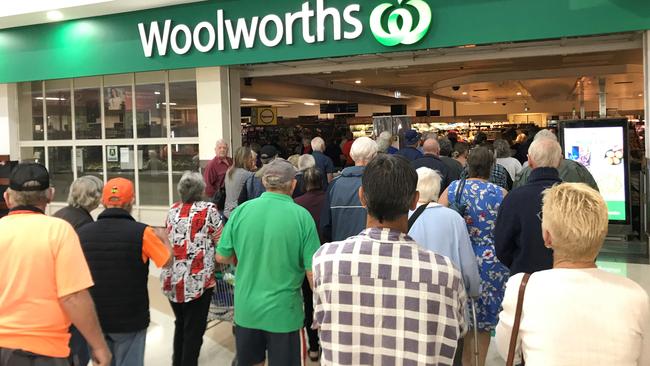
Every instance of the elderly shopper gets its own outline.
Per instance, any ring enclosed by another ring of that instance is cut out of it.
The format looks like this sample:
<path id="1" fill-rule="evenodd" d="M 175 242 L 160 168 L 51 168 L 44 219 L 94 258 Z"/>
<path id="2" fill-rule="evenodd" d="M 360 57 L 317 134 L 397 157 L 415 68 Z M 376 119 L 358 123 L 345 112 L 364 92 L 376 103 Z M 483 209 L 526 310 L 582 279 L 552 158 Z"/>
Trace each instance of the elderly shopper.
<path id="1" fill-rule="evenodd" d="M 523 300 L 518 335 L 515 341 L 516 350 L 522 352 L 526 365 L 605 366 L 635 366 L 650 365 L 650 330 L 648 326 L 650 320 L 648 295 L 638 284 L 624 277 L 598 269 L 595 262 L 608 230 L 608 211 L 605 201 L 599 193 L 583 183 L 564 183 L 547 190 L 543 198 L 542 225 L 544 244 L 553 251 L 553 268 L 532 274 L 529 278 L 524 273 L 513 276 L 508 282 L 499 324 L 496 330 L 496 342 L 499 353 L 507 358 L 522 279 L 527 278 Z"/>
<path id="2" fill-rule="evenodd" d="M 410 162 L 418 159 L 422 157 L 423 155 L 418 148 L 420 144 L 420 139 L 421 135 L 416 131 L 412 129 L 404 131 L 404 146 L 394 154 L 399 155 L 405 158 Z"/>
<path id="3" fill-rule="evenodd" d="M 441 196 L 439 203 L 445 206 L 449 206 L 460 212 L 465 220 L 472 245 L 479 264 L 479 271 L 481 279 L 481 291 L 476 303 L 476 308 L 479 337 L 478 349 L 480 366 L 484 364 L 490 340 L 490 333 L 496 326 L 504 291 L 504 287 L 510 271 L 496 257 L 494 245 L 494 227 L 500 205 L 507 193 L 504 189 L 492 183 L 488 182 L 495 160 L 494 154 L 485 147 L 476 147 L 469 154 L 467 165 L 469 178 L 453 182 Z M 473 337 L 465 337 L 464 364 L 469 364 L 472 357 L 471 351 L 475 348 Z"/>
<path id="4" fill-rule="evenodd" d="M 206 196 L 211 198 L 218 192 L 225 188 L 225 177 L 226 173 L 233 163 L 233 160 L 228 155 L 229 149 L 229 145 L 227 141 L 223 139 L 219 139 L 216 143 L 215 148 L 215 157 L 207 165 L 204 172 L 204 180 L 206 184 L 206 191 L 205 189 Z"/>
<path id="5" fill-rule="evenodd" d="M 435 138 L 427 138 L 423 144 L 423 157 L 411 162 L 411 166 L 416 170 L 420 168 L 425 167 L 436 171 L 442 179 L 441 188 L 443 191 L 451 182 L 449 169 L 445 163 L 441 160 L 440 153 L 440 146 L 438 140 Z"/>
<path id="6" fill-rule="evenodd" d="M 335 168 L 331 158 L 324 154 L 325 148 L 326 148 L 325 141 L 320 137 L 315 137 L 311 142 L 312 152 L 312 156 L 314 157 L 316 166 L 320 171 L 322 175 L 323 182 L 323 186 L 326 190 L 333 178 L 333 174 L 335 170 Z"/>
<path id="7" fill-rule="evenodd" d="M 78 178 L 71 184 L 67 202 L 69 205 L 57 211 L 53 216 L 63 219 L 71 224 L 75 230 L 86 224 L 90 223 L 94 221 L 90 213 L 94 210 L 99 207 L 101 199 L 104 182 L 95 176 L 83 176 Z"/>
<path id="8" fill-rule="evenodd" d="M 552 268 L 553 259 L 551 250 L 545 246 L 538 216 L 542 209 L 542 195 L 545 190 L 562 182 L 559 176 L 558 168 L 562 159 L 562 151 L 558 142 L 548 139 L 535 140 L 530 146 L 528 153 L 528 162 L 533 169 L 527 184 L 514 190 L 504 199 L 500 208 L 495 228 L 495 244 L 496 254 L 500 261 L 511 270 L 511 275 L 522 272 L 531 273 Z"/>
<path id="9" fill-rule="evenodd" d="M 275 146 L 271 145 L 266 145 L 260 148 L 260 160 L 262 164 L 261 168 L 247 178 L 241 190 L 238 200 L 239 205 L 249 200 L 257 198 L 266 191 L 262 183 L 262 176 L 264 167 L 277 158 L 279 153 Z"/>
<path id="10" fill-rule="evenodd" d="M 68 329 L 72 323 L 84 336 L 89 345 L 94 365 L 107 366 L 111 365 L 111 355 L 99 324 L 93 301 L 88 291 L 94 284 L 78 239 L 71 225 L 63 220 L 46 216 L 43 212 L 54 196 L 54 189 L 50 187 L 50 178 L 47 169 L 39 164 L 19 164 L 10 175 L 9 187 L 4 194 L 4 199 L 10 209 L 9 215 L 0 219 L 0 300 L 0 366 L 33 365 L 63 366 L 69 364 L 70 349 Z"/>
<path id="11" fill-rule="evenodd" d="M 409 235 L 423 247 L 436 253 L 449 257 L 461 271 L 469 297 L 477 297 L 479 293 L 480 278 L 478 268 L 477 260 L 471 245 L 470 239 L 465 221 L 457 212 L 437 203 L 441 188 L 441 177 L 435 170 L 424 167 L 416 170 L 418 177 L 417 189 L 419 193 L 418 208 L 410 213 L 410 217 L 412 224 L 409 230 Z M 413 221 L 415 213 L 417 217 Z"/>
<path id="12" fill-rule="evenodd" d="M 71 184 L 67 202 L 69 205 L 57 211 L 53 216 L 64 220 L 71 224 L 75 230 L 89 223 L 95 222 L 90 213 L 99 206 L 101 199 L 103 187 L 103 181 L 96 177 L 91 175 L 78 178 Z M 79 331 L 74 326 L 70 328 L 71 335 L 70 342 L 71 354 L 74 365 L 87 365 L 90 360 L 90 355 L 88 351 L 88 345 Z"/>
<path id="13" fill-rule="evenodd" d="M 496 158 L 497 158 L 496 162 L 507 170 L 513 182 L 516 181 L 517 177 L 523 169 L 522 164 L 516 159 L 512 156 L 512 152 L 511 148 L 509 144 L 506 140 L 502 139 L 495 140 L 493 145 L 495 152 Z"/>
<path id="14" fill-rule="evenodd" d="M 377 143 L 368 137 L 361 137 L 353 142 L 350 152 L 356 166 L 346 168 L 342 171 L 341 175 L 333 180 L 328 192 L 327 199 L 321 219 L 321 233 L 326 241 L 339 241 L 360 233 L 366 226 L 366 209 L 362 206 L 357 192 L 361 186 L 365 166 L 377 155 Z"/>
<path id="15" fill-rule="evenodd" d="M 90 291 L 96 306 L 103 332 L 114 357 L 113 366 L 140 366 L 144 364 L 146 332 L 150 322 L 148 284 L 150 259 L 160 268 L 167 265 L 171 259 L 171 249 L 167 244 L 166 235 L 145 224 L 136 222 L 131 214 L 135 200 L 133 183 L 126 178 L 115 178 L 108 181 L 104 187 L 102 197 L 102 203 L 106 209 L 99 215 L 97 221 L 83 226 L 78 231 L 80 241 L 95 284 Z"/>
<path id="16" fill-rule="evenodd" d="M 200 174 L 195 172 L 185 172 L 179 182 L 177 188 L 181 201 L 174 204 L 169 211 L 166 220 L 166 228 L 173 251 L 172 261 L 170 266 L 163 269 L 161 273 L 162 290 L 170 302 L 175 318 L 172 366 L 197 366 L 204 333 L 206 329 L 206 320 L 215 284 L 215 248 L 221 234 L 222 224 L 217 208 L 213 203 L 202 201 L 202 195 L 205 185 Z"/>
<path id="17" fill-rule="evenodd" d="M 260 198 L 246 202 L 234 211 L 224 229 L 217 250 L 217 260 L 221 263 L 233 263 L 235 256 L 238 260 L 234 314 L 237 360 L 239 365 L 258 365 L 268 360 L 268 366 L 298 366 L 304 363 L 304 335 L 303 330 L 305 318 L 301 289 L 305 276 L 312 282 L 312 257 L 320 245 L 315 222 L 307 210 L 294 203 L 291 196 L 296 184 L 294 166 L 281 159 L 276 159 L 265 168 L 263 180 L 266 190 Z"/>
<path id="18" fill-rule="evenodd" d="M 562 158 L 558 170 L 560 178 L 563 182 L 584 183 L 597 190 L 599 189 L 597 183 L 592 175 L 586 167 L 576 161 Z M 519 177 L 514 184 L 514 188 L 515 188 L 525 185 L 528 181 L 533 169 L 531 166 L 526 166 L 521 172 Z M 556 135 L 549 130 L 542 130 L 536 133 L 533 140 L 529 140 L 529 145 L 536 140 L 547 139 L 557 142 L 558 140 Z"/>
<path id="19" fill-rule="evenodd" d="M 249 177 L 254 175 L 254 173 L 257 169 L 256 164 L 256 154 L 250 147 L 244 146 L 237 149 L 235 156 L 234 163 L 227 172 L 225 178 L 225 194 L 226 194 L 224 211 L 224 215 L 227 219 L 238 204 L 239 197 L 246 181 Z"/>
<path id="20" fill-rule="evenodd" d="M 378 152 L 383 153 L 389 154 L 393 155 L 399 150 L 393 146 L 394 139 L 392 133 L 389 131 L 382 131 L 376 140 L 378 148 Z"/>
<path id="21" fill-rule="evenodd" d="M 358 194 L 367 210 L 368 228 L 357 235 L 338 242 L 324 244 L 313 257 L 315 318 L 319 325 L 324 365 L 450 365 L 455 355 L 457 342 L 466 331 L 466 295 L 461 274 L 449 258 L 425 249 L 407 235 L 409 210 L 414 209 L 418 200 L 416 172 L 405 159 L 387 154 L 380 154 L 367 165 Z"/>
<path id="22" fill-rule="evenodd" d="M 326 198 L 326 193 L 323 189 L 322 173 L 317 169 L 312 167 L 304 171 L 304 185 L 305 193 L 294 200 L 299 205 L 308 210 L 318 229 L 320 222 L 320 216 L 323 210 Z M 308 336 L 308 343 L 309 347 L 308 352 L 309 358 L 313 361 L 318 361 L 320 354 L 319 340 L 317 331 L 312 327 L 313 315 L 313 293 L 306 277 L 302 287 L 304 301 L 305 317 L 305 326 Z M 321 244 L 324 243 L 320 234 Z"/>

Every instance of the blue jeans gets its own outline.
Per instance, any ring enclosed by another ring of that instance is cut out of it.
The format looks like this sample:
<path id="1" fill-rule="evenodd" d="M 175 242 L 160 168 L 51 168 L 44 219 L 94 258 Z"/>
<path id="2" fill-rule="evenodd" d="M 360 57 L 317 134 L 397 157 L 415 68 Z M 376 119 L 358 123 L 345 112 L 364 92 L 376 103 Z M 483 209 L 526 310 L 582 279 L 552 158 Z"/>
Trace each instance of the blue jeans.
<path id="1" fill-rule="evenodd" d="M 140 331 L 132 333 L 105 333 L 104 335 L 109 348 L 113 355 L 111 366 L 144 366 L 144 359 L 146 336 L 146 328 Z"/>

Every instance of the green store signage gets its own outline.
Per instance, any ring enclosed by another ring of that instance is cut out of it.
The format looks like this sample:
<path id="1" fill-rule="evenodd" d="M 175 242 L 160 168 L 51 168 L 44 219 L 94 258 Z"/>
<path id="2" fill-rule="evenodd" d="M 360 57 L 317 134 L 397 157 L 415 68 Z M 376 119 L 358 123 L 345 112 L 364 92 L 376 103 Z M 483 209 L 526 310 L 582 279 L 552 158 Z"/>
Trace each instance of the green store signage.
<path id="1" fill-rule="evenodd" d="M 166 56 L 170 48 L 176 55 L 184 55 L 193 50 L 203 53 L 218 51 L 246 49 L 254 49 L 258 40 L 264 47 L 272 48 L 282 44 L 290 46 L 295 44 L 294 34 L 297 28 L 304 44 L 322 43 L 327 41 L 336 42 L 344 40 L 355 40 L 363 34 L 364 26 L 360 18 L 362 6 L 358 4 L 347 5 L 341 11 L 333 7 L 326 7 L 325 0 L 316 0 L 314 9 L 309 2 L 303 3 L 299 11 L 289 12 L 282 15 L 269 14 L 262 17 L 254 16 L 250 18 L 227 19 L 222 8 L 216 11 L 216 25 L 209 21 L 201 21 L 192 28 L 186 24 L 179 23 L 172 27 L 173 19 L 166 19 L 161 26 L 158 21 L 151 22 L 148 27 L 143 23 L 137 24 L 145 57 Z M 430 27 L 432 14 L 429 4 L 423 0 L 410 0 L 405 4 L 416 10 L 418 22 L 414 29 L 414 17 L 411 10 L 406 7 L 398 7 L 387 15 L 387 32 L 383 25 L 387 10 L 402 4 L 402 0 L 398 0 L 398 4 L 382 3 L 375 7 L 370 16 L 370 27 L 373 35 L 380 44 L 390 47 L 400 44 L 412 45 L 423 39 Z M 327 24 L 328 20 L 331 26 L 329 31 Z"/>
<path id="2" fill-rule="evenodd" d="M 419 50 L 477 44 L 524 41 L 642 30 L 650 29 L 650 0 L 470 0 L 457 1 L 439 0 L 343 0 L 210 0 L 176 6 L 55 23 L 0 30 L 0 83 L 182 68 L 251 64 Z"/>

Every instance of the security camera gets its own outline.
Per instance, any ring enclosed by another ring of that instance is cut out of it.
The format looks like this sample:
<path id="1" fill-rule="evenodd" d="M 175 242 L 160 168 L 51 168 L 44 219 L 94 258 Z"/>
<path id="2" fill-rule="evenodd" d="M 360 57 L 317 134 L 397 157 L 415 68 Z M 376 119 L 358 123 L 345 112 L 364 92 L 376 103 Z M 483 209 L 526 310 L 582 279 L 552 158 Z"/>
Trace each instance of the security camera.
<path id="1" fill-rule="evenodd" d="M 460 90 L 460 86 L 452 86 L 452 88 L 455 92 L 456 91 Z"/>

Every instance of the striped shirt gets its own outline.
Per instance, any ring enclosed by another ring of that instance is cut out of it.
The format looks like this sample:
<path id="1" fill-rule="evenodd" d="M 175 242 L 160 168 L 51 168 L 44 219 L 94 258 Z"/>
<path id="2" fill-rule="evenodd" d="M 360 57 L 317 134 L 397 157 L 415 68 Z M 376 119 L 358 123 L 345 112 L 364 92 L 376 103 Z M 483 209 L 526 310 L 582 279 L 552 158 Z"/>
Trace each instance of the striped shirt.
<path id="1" fill-rule="evenodd" d="M 466 295 L 461 274 L 453 265 L 450 259 L 419 247 L 415 241 L 405 234 L 387 229 L 372 228 L 344 241 L 324 244 L 314 256 L 313 265 L 315 318 L 320 330 L 323 365 L 452 365 L 458 339 L 466 332 L 465 308 Z"/>

